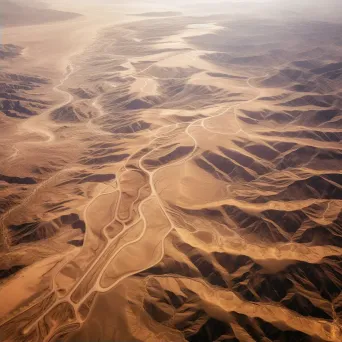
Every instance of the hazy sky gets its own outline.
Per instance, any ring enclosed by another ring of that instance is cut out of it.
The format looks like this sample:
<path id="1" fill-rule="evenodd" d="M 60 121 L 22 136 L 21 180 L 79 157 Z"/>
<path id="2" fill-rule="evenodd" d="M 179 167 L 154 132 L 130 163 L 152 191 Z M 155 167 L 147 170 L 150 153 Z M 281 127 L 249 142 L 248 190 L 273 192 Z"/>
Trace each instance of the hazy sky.
<path id="1" fill-rule="evenodd" d="M 117 9 L 123 12 L 125 7 L 133 11 L 140 12 L 146 10 L 151 11 L 180 10 L 188 15 L 200 15 L 222 13 L 234 13 L 245 14 L 249 16 L 273 16 L 276 18 L 285 18 L 293 17 L 305 19 L 310 19 L 322 21 L 337 21 L 342 19 L 342 0 L 144 0 L 46 0 L 12 0 L 31 5 L 37 2 L 47 3 L 58 9 L 78 7 L 101 6 L 113 6 L 113 10 Z M 0 7 L 3 0 L 0 0 Z"/>

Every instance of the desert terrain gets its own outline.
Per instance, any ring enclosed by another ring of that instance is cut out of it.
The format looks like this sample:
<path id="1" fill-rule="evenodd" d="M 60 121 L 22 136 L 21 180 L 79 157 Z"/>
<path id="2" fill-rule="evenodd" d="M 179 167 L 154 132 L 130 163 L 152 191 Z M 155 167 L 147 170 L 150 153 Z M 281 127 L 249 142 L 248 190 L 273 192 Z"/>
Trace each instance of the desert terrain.
<path id="1" fill-rule="evenodd" d="M 316 2 L 275 1 L 175 2 L 101 1 L 47 1 L 1 0 L 3 32 L 0 55 L 0 341 L 31 342 L 60 341 L 79 342 L 88 341 L 195 342 L 342 341 L 342 17 L 339 1 Z"/>

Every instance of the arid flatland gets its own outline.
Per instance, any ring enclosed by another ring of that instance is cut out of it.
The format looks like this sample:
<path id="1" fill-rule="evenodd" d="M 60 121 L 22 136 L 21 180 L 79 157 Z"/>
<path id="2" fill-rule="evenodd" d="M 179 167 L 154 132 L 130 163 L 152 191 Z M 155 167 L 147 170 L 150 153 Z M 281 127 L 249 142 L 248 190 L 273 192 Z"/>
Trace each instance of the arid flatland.
<path id="1" fill-rule="evenodd" d="M 209 4 L 186 1 L 172 4 L 106 1 L 100 3 L 53 1 L 27 3 L 23 0 L 3 0 L 4 17 L 3 41 L 0 50 L 0 341 L 26 342 L 57 341 L 225 342 L 342 341 L 342 26 L 338 11 L 340 4 L 333 0 L 311 4 L 279 1 L 230 1 Z"/>

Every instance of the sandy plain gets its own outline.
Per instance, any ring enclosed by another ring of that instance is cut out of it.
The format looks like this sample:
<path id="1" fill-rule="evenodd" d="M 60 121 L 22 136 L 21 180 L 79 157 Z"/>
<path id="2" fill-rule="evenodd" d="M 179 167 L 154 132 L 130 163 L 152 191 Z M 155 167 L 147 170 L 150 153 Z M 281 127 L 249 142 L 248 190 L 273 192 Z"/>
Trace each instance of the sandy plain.
<path id="1" fill-rule="evenodd" d="M 5 27 L 1 53 L 0 248 L 0 339 L 6 341 L 341 341 L 342 298 L 341 293 L 341 218 L 342 178 L 341 174 L 342 72 L 341 25 L 332 19 L 324 22 L 290 14 L 283 20 L 274 17 L 273 8 L 265 8 L 262 16 L 256 17 L 235 2 L 230 3 L 234 11 L 193 11 L 192 7 L 143 5 L 137 3 L 96 6 L 64 2 L 49 2 L 57 10 L 69 13 L 66 20 Z M 71 13 L 81 14 L 69 19 Z"/>

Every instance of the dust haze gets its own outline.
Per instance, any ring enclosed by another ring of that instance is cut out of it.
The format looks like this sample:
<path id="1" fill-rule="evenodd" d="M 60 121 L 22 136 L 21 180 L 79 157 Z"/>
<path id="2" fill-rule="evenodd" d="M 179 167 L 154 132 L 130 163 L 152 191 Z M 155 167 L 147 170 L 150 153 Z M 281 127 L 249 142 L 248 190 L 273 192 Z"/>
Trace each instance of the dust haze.
<path id="1" fill-rule="evenodd" d="M 342 1 L 246 0 L 215 1 L 15 0 L 0 0 L 1 41 L 0 48 L 0 342 L 115 341 L 165 342 L 342 341 L 342 143 Z"/>

